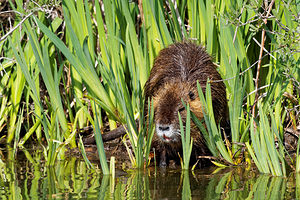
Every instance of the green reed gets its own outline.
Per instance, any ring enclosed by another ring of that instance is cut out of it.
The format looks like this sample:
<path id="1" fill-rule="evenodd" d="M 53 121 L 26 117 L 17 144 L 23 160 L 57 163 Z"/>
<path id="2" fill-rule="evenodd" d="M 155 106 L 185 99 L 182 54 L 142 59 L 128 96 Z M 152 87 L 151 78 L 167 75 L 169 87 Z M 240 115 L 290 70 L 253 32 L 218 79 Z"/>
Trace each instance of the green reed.
<path id="1" fill-rule="evenodd" d="M 300 198 L 300 173 L 298 172 L 295 174 L 296 178 L 296 184 L 295 182 L 296 186 L 296 192 L 295 190 L 296 194 L 295 197 L 296 195 L 296 199 L 299 198 Z"/>
<path id="2" fill-rule="evenodd" d="M 259 122 L 254 122 L 253 118 L 251 118 L 251 125 L 250 130 L 253 148 L 254 152 L 247 141 L 246 144 L 250 154 L 259 170 L 264 173 L 271 173 L 276 176 L 281 176 L 286 175 L 285 157 L 284 147 L 281 138 L 279 137 L 280 133 L 277 129 L 276 123 L 273 116 L 272 121 L 271 127 L 268 121 L 267 115 L 266 115 L 261 107 L 259 110 L 260 118 Z M 277 137 L 279 141 L 278 142 L 279 149 L 277 150 L 275 146 L 275 137 Z M 258 126 L 259 128 L 254 129 L 254 126 Z"/>
<path id="3" fill-rule="evenodd" d="M 188 104 L 186 109 L 187 111 L 186 119 L 186 123 L 184 126 L 183 124 L 180 113 L 178 111 L 178 115 L 180 127 L 182 146 L 182 155 L 183 157 L 181 161 L 181 168 L 185 170 L 189 169 L 189 166 L 190 160 L 193 144 L 193 138 L 191 138 L 190 131 L 191 124 L 190 123 L 190 119 L 191 119 L 190 115 L 190 111 L 189 104 Z"/>
<path id="4" fill-rule="evenodd" d="M 99 115 L 96 108 L 95 107 L 94 118 L 95 120 L 94 125 L 94 129 L 95 139 L 97 147 L 99 157 L 102 170 L 103 174 L 106 175 L 110 173 L 104 149 L 104 145 L 102 139 L 102 134 L 100 128 L 100 124 L 101 116 L 101 114 L 99 119 L 98 115 Z"/>
<path id="5" fill-rule="evenodd" d="M 190 184 L 189 171 L 183 171 L 181 175 L 182 185 L 182 199 L 192 199 L 192 195 L 191 188 Z"/>
<path id="6" fill-rule="evenodd" d="M 211 150 L 214 156 L 218 157 L 220 152 L 221 157 L 223 158 L 229 163 L 233 164 L 232 155 L 231 149 L 227 148 L 226 147 L 222 138 L 222 134 L 221 130 L 214 117 L 212 101 L 211 94 L 211 89 L 210 84 L 208 79 L 206 86 L 205 93 L 205 97 L 204 95 L 201 87 L 198 81 L 197 83 L 198 91 L 201 102 L 203 114 L 207 128 L 207 135 L 205 139 L 206 139 L 207 143 Z M 213 143 L 215 145 L 210 145 Z"/>
<path id="7" fill-rule="evenodd" d="M 299 154 L 300 150 L 299 152 L 300 146 L 300 139 L 298 139 L 297 149 L 296 160 L 296 172 L 299 173 L 300 171 L 300 152 Z"/>

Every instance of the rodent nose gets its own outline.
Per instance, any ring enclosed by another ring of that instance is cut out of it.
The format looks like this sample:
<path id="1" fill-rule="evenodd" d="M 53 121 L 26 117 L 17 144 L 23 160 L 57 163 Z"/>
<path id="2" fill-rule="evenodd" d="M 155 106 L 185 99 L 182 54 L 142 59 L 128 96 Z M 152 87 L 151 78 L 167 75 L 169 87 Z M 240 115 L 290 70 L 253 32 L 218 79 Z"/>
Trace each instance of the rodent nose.
<path id="1" fill-rule="evenodd" d="M 169 126 L 163 125 L 159 125 L 159 130 L 162 131 L 168 131 L 170 129 Z"/>

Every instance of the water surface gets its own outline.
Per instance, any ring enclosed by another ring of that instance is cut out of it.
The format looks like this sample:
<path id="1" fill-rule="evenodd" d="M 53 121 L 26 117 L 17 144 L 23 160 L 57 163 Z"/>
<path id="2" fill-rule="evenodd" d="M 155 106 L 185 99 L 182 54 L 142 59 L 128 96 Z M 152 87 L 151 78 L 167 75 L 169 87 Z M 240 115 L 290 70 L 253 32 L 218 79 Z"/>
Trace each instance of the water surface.
<path id="1" fill-rule="evenodd" d="M 215 172 L 216 168 L 213 167 L 201 169 L 197 169 L 193 172 L 189 171 L 182 171 L 179 169 L 164 169 L 156 170 L 153 168 L 141 171 L 135 170 L 117 170 L 114 178 L 111 176 L 103 176 L 98 170 L 88 169 L 83 160 L 74 157 L 57 162 L 55 166 L 51 167 L 46 167 L 44 162 L 41 161 L 42 153 L 38 151 L 30 155 L 27 151 L 26 159 L 8 160 L 0 159 L 0 199 L 300 199 L 300 175 L 291 173 L 288 177 L 273 177 L 269 175 L 263 175 L 258 173 L 254 170 L 246 170 L 242 168 L 235 168 L 222 170 Z"/>

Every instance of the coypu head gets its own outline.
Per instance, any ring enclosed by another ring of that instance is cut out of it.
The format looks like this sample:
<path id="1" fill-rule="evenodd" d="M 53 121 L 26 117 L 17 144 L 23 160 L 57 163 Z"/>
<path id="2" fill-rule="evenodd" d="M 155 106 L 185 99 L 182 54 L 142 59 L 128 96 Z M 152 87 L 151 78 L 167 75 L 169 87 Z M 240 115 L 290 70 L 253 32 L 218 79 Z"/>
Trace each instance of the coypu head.
<path id="1" fill-rule="evenodd" d="M 175 152 L 180 151 L 181 144 L 180 133 L 180 127 L 178 117 L 178 112 L 180 112 L 182 119 L 185 125 L 186 111 L 182 103 L 182 100 L 190 105 L 190 109 L 199 119 L 203 118 L 202 110 L 197 88 L 197 80 L 199 82 L 203 92 L 205 92 L 206 83 L 208 78 L 211 80 L 222 80 L 210 57 L 202 47 L 189 42 L 183 42 L 174 44 L 162 50 L 156 58 L 148 80 L 145 85 L 145 99 L 153 99 L 154 111 L 154 122 L 156 126 L 156 135 L 154 138 L 154 144 L 158 141 L 158 145 L 169 146 Z M 215 82 L 211 84 L 211 91 L 213 107 L 216 121 L 218 122 L 222 118 L 224 119 L 226 115 L 227 105 L 225 86 L 223 82 Z M 194 139 L 194 144 L 204 148 L 205 146 L 200 132 L 192 123 L 191 135 Z M 144 107 L 147 111 L 147 100 Z"/>
<path id="2" fill-rule="evenodd" d="M 154 113 L 154 119 L 156 127 L 156 134 L 162 141 L 167 142 L 181 142 L 180 135 L 180 129 L 178 116 L 178 112 L 179 112 L 184 122 L 186 118 L 186 110 L 182 102 L 189 103 L 191 109 L 198 118 L 203 118 L 200 100 L 198 95 L 197 88 L 188 82 L 180 81 L 174 81 L 172 82 L 167 82 L 164 86 L 159 88 L 156 93 L 153 97 Z"/>

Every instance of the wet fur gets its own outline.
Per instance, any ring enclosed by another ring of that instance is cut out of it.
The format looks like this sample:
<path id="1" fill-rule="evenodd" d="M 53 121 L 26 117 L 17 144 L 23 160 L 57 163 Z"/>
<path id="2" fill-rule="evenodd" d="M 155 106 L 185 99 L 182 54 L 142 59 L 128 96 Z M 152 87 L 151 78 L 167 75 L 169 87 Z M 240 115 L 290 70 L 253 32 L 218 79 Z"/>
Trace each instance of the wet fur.
<path id="1" fill-rule="evenodd" d="M 177 129 L 179 129 L 178 112 L 179 110 L 185 125 L 186 112 L 182 105 L 181 98 L 185 102 L 189 103 L 191 110 L 199 119 L 203 118 L 201 106 L 197 90 L 197 79 L 199 82 L 204 93 L 207 79 L 208 78 L 211 80 L 221 80 L 221 77 L 217 71 L 215 66 L 203 47 L 188 42 L 172 44 L 167 48 L 161 50 L 155 61 L 148 80 L 145 86 L 145 99 L 152 98 L 154 105 L 154 122 L 162 124 L 172 124 Z M 166 165 L 169 159 L 174 159 L 178 161 L 178 153 L 182 152 L 180 132 L 176 136 L 175 142 L 165 142 L 155 134 L 152 145 L 155 149 L 157 155 L 161 165 Z M 222 124 L 227 116 L 227 109 L 226 92 L 224 82 L 211 83 L 212 102 L 216 121 Z M 192 159 L 202 155 L 211 155 L 198 128 L 192 122 L 191 127 L 191 135 L 194 140 Z M 145 108 L 148 107 L 146 102 Z"/>

